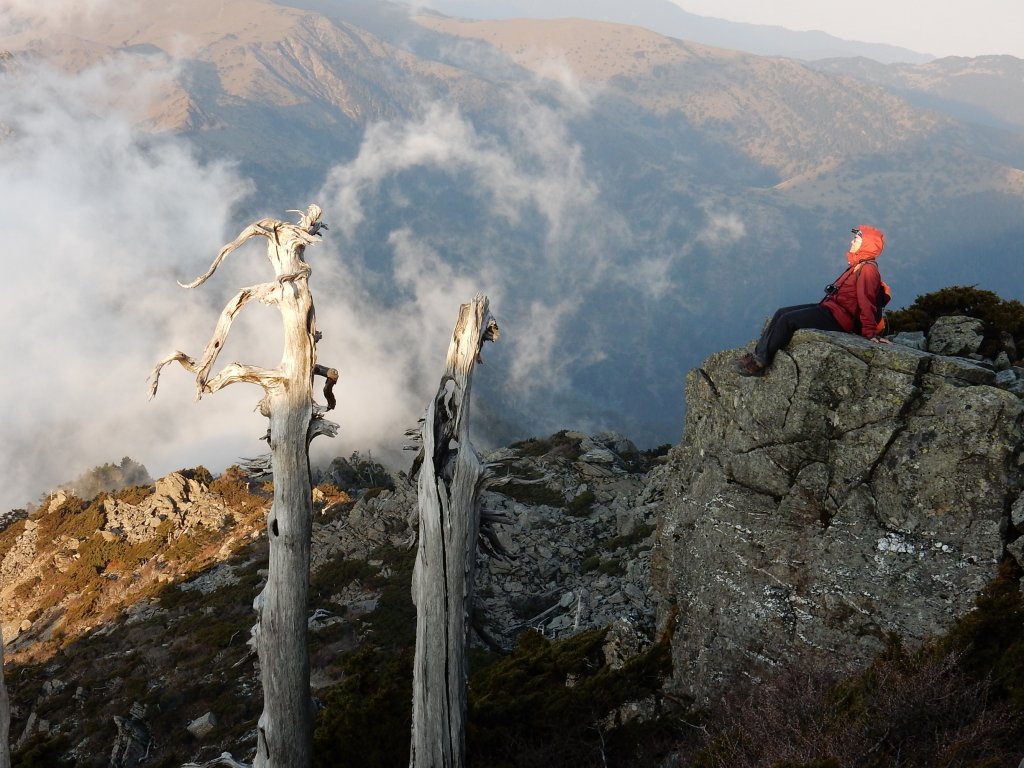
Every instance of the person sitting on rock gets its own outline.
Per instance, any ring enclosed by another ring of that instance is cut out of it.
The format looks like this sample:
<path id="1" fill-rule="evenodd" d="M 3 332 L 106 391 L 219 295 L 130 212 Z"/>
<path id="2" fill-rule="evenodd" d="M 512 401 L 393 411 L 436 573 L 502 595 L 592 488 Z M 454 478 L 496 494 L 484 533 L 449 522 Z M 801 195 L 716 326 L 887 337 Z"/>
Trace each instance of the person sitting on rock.
<path id="1" fill-rule="evenodd" d="M 857 333 L 874 342 L 891 343 L 877 333 L 877 300 L 881 278 L 876 262 L 884 247 L 884 234 L 879 230 L 866 224 L 852 230 L 853 236 L 847 256 L 848 268 L 835 282 L 826 287 L 826 297 L 818 303 L 789 306 L 778 309 L 763 331 L 752 353 L 743 354 L 733 362 L 737 372 L 745 376 L 761 376 L 771 364 L 777 351 L 786 345 L 797 329 L 812 329 Z"/>

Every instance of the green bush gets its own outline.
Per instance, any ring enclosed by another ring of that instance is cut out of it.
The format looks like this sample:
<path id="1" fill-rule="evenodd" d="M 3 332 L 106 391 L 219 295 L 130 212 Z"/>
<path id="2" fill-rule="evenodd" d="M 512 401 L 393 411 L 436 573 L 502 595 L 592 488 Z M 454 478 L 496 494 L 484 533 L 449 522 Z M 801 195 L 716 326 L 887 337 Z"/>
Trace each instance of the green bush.
<path id="1" fill-rule="evenodd" d="M 26 521 L 22 519 L 14 522 L 0 533 L 0 562 L 2 562 L 7 553 L 15 544 L 18 537 L 24 532 L 26 525 Z"/>
<path id="2" fill-rule="evenodd" d="M 625 567 L 621 559 L 618 558 L 606 559 L 597 554 L 592 554 L 581 560 L 581 573 L 588 573 L 596 570 L 601 574 L 613 576 L 622 576 L 625 572 Z"/>
<path id="3" fill-rule="evenodd" d="M 60 735 L 52 737 L 41 733 L 31 738 L 19 749 L 11 755 L 12 768 L 59 768 L 69 767 L 73 764 L 62 757 L 71 746 L 68 737 Z"/>
<path id="4" fill-rule="evenodd" d="M 942 647 L 950 652 L 961 654 L 961 666 L 976 679 L 991 679 L 997 693 L 1011 702 L 1020 713 L 1024 716 L 1024 598 L 1020 589 L 1021 569 L 1012 559 L 1007 559 L 1001 566 L 998 576 L 981 591 L 976 599 L 976 609 L 959 619 L 942 640 Z"/>
<path id="5" fill-rule="evenodd" d="M 38 534 L 41 541 L 52 540 L 62 536 L 79 539 L 86 539 L 102 529 L 106 522 L 103 510 L 103 502 L 108 496 L 103 492 L 88 503 L 75 496 L 70 496 L 54 510 L 40 517 Z"/>
<path id="6" fill-rule="evenodd" d="M 263 508 L 268 500 L 266 494 L 255 492 L 261 485 L 249 479 L 245 471 L 237 465 L 232 465 L 213 481 L 209 483 L 209 490 L 222 498 L 228 507 L 237 511 L 245 510 L 252 511 Z"/>
<path id="7" fill-rule="evenodd" d="M 561 507 L 566 503 L 562 492 L 550 486 L 543 484 L 534 484 L 511 481 L 500 485 L 493 486 L 493 490 L 521 503 L 531 505 L 542 505 L 554 507 Z"/>
<path id="8" fill-rule="evenodd" d="M 164 554 L 167 559 L 182 562 L 195 560 L 204 549 L 218 542 L 221 538 L 221 532 L 202 526 L 197 526 L 174 539 L 165 550 Z"/>
<path id="9" fill-rule="evenodd" d="M 551 642 L 532 630 L 523 634 L 514 652 L 473 673 L 469 684 L 468 763 L 496 768 L 507 766 L 586 766 L 638 764 L 635 752 L 641 746 L 626 730 L 603 727 L 597 723 L 627 702 L 659 695 L 662 680 L 671 672 L 670 638 L 666 637 L 616 671 L 604 664 L 603 647 L 606 630 L 592 630 L 562 641 Z"/>
<path id="10" fill-rule="evenodd" d="M 568 430 L 562 430 L 549 437 L 541 439 L 535 438 L 530 438 L 526 440 L 512 443 L 509 448 L 515 449 L 520 455 L 531 457 L 551 456 L 577 460 L 581 454 L 581 437 L 569 436 Z"/>
<path id="11" fill-rule="evenodd" d="M 646 539 L 654 532 L 655 526 L 651 524 L 639 524 L 628 534 L 611 538 L 600 543 L 600 548 L 609 551 L 615 551 L 616 549 L 623 548 L 629 549 L 634 547 Z"/>
<path id="12" fill-rule="evenodd" d="M 141 503 L 152 494 L 154 490 L 154 486 L 150 485 L 132 485 L 115 492 L 114 496 L 118 501 L 135 506 Z"/>
<path id="13" fill-rule="evenodd" d="M 367 644 L 346 658 L 343 665 L 345 680 L 328 694 L 324 708 L 318 713 L 314 735 L 314 765 L 318 768 L 403 768 L 408 765 L 412 717 L 413 649 L 408 646 L 398 651 L 385 651 Z"/>
<path id="14" fill-rule="evenodd" d="M 376 609 L 362 618 L 364 641 L 360 648 L 342 659 L 340 666 L 344 681 L 327 695 L 324 709 L 318 714 L 314 740 L 314 766 L 367 767 L 408 766 L 410 742 L 413 656 L 415 647 L 416 610 L 411 598 L 410 585 L 416 550 L 383 545 L 371 552 L 369 559 L 382 561 L 384 567 L 380 573 L 371 568 L 369 573 L 355 564 L 338 563 L 334 575 L 341 580 L 359 571 L 367 585 L 380 590 Z M 324 579 L 333 572 L 329 569 Z"/>
<path id="15" fill-rule="evenodd" d="M 587 490 L 578 494 L 570 501 L 566 507 L 567 514 L 579 517 L 584 517 L 590 514 L 596 500 L 596 496 L 593 491 Z"/>
<path id="16" fill-rule="evenodd" d="M 375 569 L 362 559 L 347 559 L 339 555 L 319 567 L 311 579 L 310 586 L 310 600 L 326 600 L 355 580 L 362 580 L 370 578 L 376 573 Z"/>
<path id="17" fill-rule="evenodd" d="M 928 331 L 937 318 L 944 316 L 963 315 L 982 320 L 984 327 L 981 354 L 994 358 L 1002 347 L 1000 336 L 1003 332 L 1010 335 L 1019 351 L 1018 358 L 1024 353 L 1024 307 L 1019 301 L 1001 299 L 996 293 L 971 286 L 950 286 L 931 293 L 918 296 L 912 305 L 903 309 L 888 312 L 887 317 L 892 332 L 909 331 Z"/>

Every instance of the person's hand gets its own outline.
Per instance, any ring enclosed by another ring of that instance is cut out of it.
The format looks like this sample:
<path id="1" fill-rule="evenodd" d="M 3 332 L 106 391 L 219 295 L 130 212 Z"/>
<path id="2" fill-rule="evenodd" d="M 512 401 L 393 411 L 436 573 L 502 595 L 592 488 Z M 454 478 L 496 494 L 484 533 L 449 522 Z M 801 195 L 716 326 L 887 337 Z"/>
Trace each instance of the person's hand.
<path id="1" fill-rule="evenodd" d="M 891 340 L 883 337 L 876 336 L 870 338 L 870 341 L 883 344 L 892 344 Z"/>

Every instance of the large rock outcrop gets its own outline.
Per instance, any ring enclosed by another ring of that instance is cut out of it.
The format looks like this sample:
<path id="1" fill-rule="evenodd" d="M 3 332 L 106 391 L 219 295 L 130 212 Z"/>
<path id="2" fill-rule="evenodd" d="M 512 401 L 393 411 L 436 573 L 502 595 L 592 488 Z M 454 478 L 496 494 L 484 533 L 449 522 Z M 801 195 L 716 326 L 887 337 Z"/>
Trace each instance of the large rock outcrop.
<path id="1" fill-rule="evenodd" d="M 941 356 L 903 346 L 872 344 L 851 335 L 800 331 L 763 378 L 739 378 L 730 365 L 737 351 L 717 353 L 688 375 L 684 442 L 671 453 L 669 463 L 652 474 L 649 494 L 660 497 L 662 518 L 651 565 L 660 625 L 678 618 L 674 642 L 675 681 L 681 692 L 703 702 L 716 695 L 733 677 L 813 653 L 841 664 L 867 662 L 882 646 L 888 632 L 916 641 L 941 632 L 956 618 L 971 610 L 977 591 L 995 575 L 1000 559 L 1020 549 L 1017 541 L 1024 473 L 1020 467 L 1023 404 L 1016 394 L 996 386 L 996 373 L 967 359 Z"/>

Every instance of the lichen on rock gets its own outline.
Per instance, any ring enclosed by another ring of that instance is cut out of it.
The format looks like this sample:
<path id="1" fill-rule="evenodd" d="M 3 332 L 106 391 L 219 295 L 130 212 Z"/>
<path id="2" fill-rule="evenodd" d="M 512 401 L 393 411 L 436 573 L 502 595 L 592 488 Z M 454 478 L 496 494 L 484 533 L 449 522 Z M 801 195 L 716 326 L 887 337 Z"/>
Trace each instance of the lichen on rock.
<path id="1" fill-rule="evenodd" d="M 676 686 L 700 702 L 717 694 L 729 679 L 814 652 L 847 664 L 869 661 L 891 632 L 912 641 L 940 633 L 973 607 L 976 594 L 991 579 L 1017 536 L 1010 511 L 1024 484 L 1019 464 L 1024 406 L 1014 393 L 992 386 L 991 372 L 973 363 L 898 345 L 876 345 L 846 334 L 800 331 L 763 378 L 739 378 L 729 365 L 736 351 L 714 354 L 688 376 L 684 441 L 651 477 L 652 494 L 660 496 L 662 521 L 651 563 L 660 623 L 679 611 L 673 650 Z"/>

